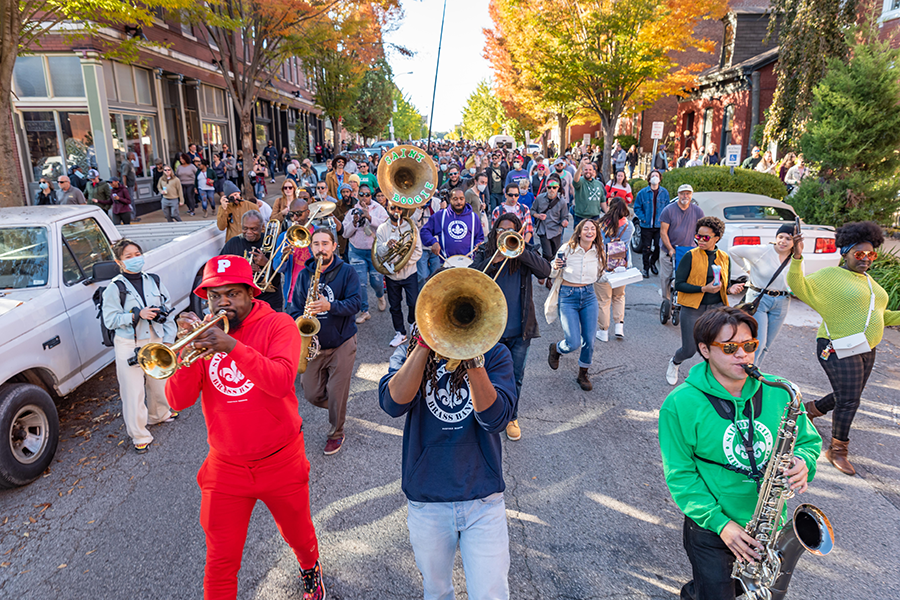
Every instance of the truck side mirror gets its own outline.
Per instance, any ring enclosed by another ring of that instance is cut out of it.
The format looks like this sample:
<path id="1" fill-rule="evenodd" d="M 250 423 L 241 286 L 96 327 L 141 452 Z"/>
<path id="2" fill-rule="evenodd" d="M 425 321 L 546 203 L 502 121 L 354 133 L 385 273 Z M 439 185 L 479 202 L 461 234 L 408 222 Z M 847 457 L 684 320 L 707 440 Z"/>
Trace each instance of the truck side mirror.
<path id="1" fill-rule="evenodd" d="M 121 272 L 118 264 L 114 261 L 102 261 L 94 264 L 92 268 L 92 272 L 91 277 L 82 281 L 86 286 L 100 281 L 108 281 L 112 279 Z"/>

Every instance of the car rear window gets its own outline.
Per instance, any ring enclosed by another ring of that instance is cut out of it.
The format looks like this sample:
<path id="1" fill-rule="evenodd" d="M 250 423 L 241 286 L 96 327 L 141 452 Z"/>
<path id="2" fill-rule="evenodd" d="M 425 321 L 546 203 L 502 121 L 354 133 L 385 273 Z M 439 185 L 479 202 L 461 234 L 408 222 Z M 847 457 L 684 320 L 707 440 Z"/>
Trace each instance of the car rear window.
<path id="1" fill-rule="evenodd" d="M 726 220 L 781 221 L 787 222 L 795 220 L 795 215 L 791 209 L 787 208 L 758 205 L 743 205 L 726 207 L 722 210 Z"/>

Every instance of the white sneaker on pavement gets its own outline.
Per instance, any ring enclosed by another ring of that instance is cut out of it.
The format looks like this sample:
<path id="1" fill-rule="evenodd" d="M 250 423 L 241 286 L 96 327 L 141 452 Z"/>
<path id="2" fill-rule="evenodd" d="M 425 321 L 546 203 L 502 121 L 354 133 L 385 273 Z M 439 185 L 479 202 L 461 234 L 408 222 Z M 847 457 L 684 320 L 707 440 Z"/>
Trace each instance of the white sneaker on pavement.
<path id="1" fill-rule="evenodd" d="M 396 332 L 394 337 L 390 343 L 390 346 L 395 348 L 407 341 L 407 337 L 404 333 Z"/>
<path id="2" fill-rule="evenodd" d="M 366 321 L 370 319 L 371 315 L 368 311 L 365 311 L 365 312 L 358 313 L 360 314 L 356 317 L 355 321 L 357 324 L 361 324 Z"/>
<path id="3" fill-rule="evenodd" d="M 615 324 L 615 334 L 616 338 L 620 340 L 624 340 L 625 336 L 624 335 L 624 324 L 620 322 Z"/>
<path id="4" fill-rule="evenodd" d="M 387 306 L 387 301 L 385 297 L 386 296 L 382 296 L 378 298 L 377 297 L 377 302 L 378 310 L 382 312 L 386 310 Z"/>
<path id="5" fill-rule="evenodd" d="M 678 379 L 679 365 L 674 364 L 674 359 L 670 359 L 667 369 L 666 375 L 666 379 L 669 384 L 673 386 L 677 384 Z"/>
<path id="6" fill-rule="evenodd" d="M 595 335 L 596 339 L 603 342 L 607 342 L 608 340 L 608 330 L 606 330 L 598 329 Z"/>

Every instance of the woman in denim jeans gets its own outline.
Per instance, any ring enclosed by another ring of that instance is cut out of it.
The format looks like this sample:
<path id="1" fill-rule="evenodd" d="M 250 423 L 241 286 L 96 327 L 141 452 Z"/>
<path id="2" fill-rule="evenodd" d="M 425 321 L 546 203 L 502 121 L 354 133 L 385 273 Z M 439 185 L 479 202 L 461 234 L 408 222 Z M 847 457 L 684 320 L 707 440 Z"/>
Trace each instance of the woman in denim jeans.
<path id="1" fill-rule="evenodd" d="M 583 390 L 589 391 L 593 388 L 587 373 L 591 365 L 599 308 L 593 284 L 606 276 L 606 256 L 598 232 L 596 220 L 586 219 L 577 224 L 570 240 L 562 250 L 564 258 L 557 256 L 551 275 L 552 279 L 563 278 L 553 285 L 559 285 L 558 313 L 565 335 L 562 341 L 550 345 L 548 361 L 552 370 L 558 369 L 561 355 L 573 352 L 580 347 L 578 383 Z"/>

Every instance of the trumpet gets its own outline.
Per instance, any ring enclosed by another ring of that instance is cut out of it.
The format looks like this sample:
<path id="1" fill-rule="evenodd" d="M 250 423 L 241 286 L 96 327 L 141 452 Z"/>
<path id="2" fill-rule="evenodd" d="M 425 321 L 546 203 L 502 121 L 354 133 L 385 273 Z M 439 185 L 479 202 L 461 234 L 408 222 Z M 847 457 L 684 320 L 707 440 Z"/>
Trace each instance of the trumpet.
<path id="1" fill-rule="evenodd" d="M 288 252 L 288 247 L 299 248 L 308 247 L 311 243 L 312 239 L 308 229 L 304 226 L 300 225 L 293 225 L 286 230 L 284 239 L 276 252 L 273 252 L 265 268 L 256 275 L 264 274 L 264 277 L 258 281 L 254 276 L 254 284 L 265 292 L 269 291 L 278 273 L 290 255 Z M 282 258 L 277 267 L 273 271 L 271 268 L 274 257 L 278 252 L 282 252 Z"/>
<path id="2" fill-rule="evenodd" d="M 212 321 L 194 323 L 192 331 L 183 338 L 171 346 L 155 342 L 147 344 L 140 348 L 137 354 L 138 365 L 147 375 L 156 379 L 166 379 L 172 376 L 179 367 L 192 365 L 206 349 L 193 349 L 179 359 L 178 354 L 182 349 L 192 342 L 201 334 L 221 321 L 226 334 L 229 330 L 229 322 L 225 312 L 220 310 Z"/>

